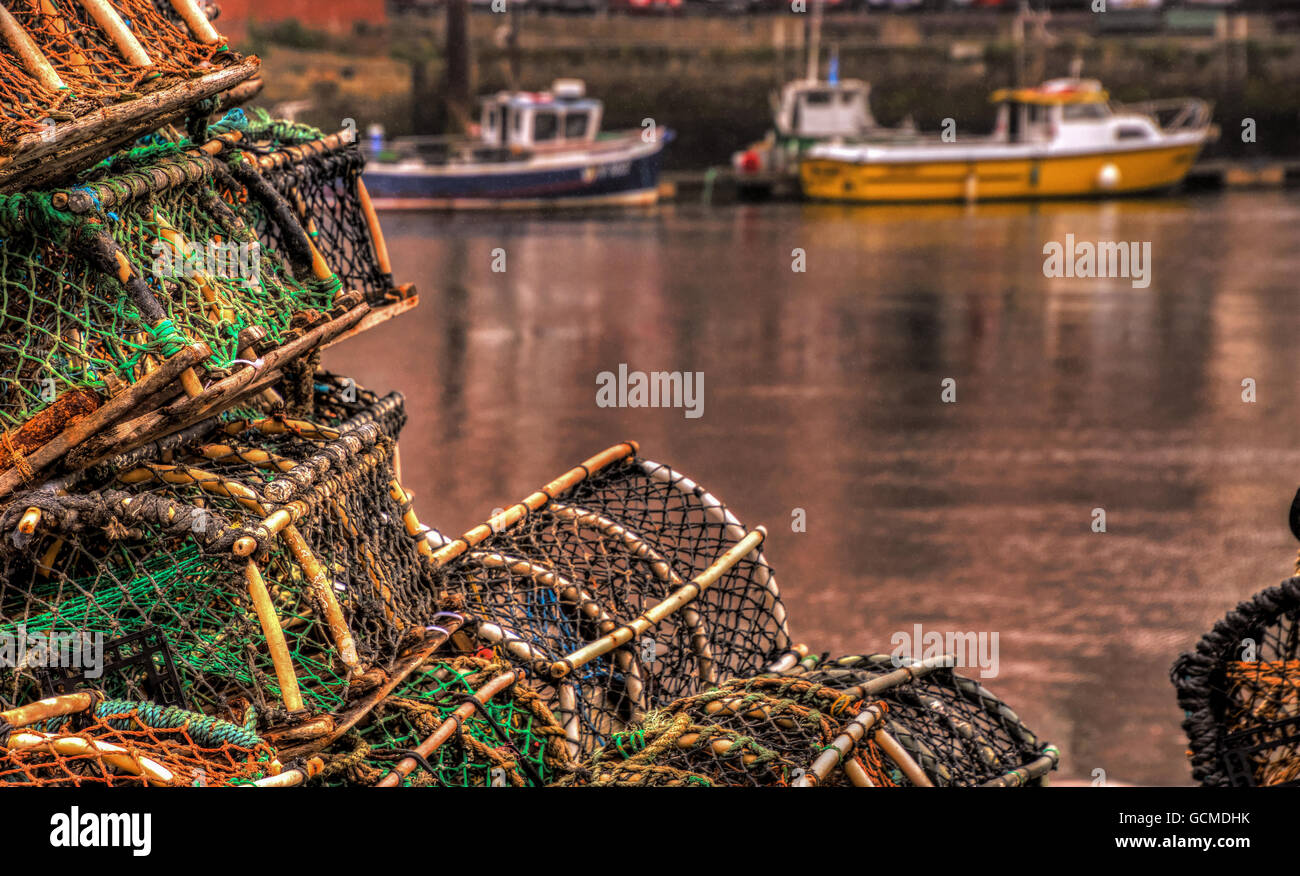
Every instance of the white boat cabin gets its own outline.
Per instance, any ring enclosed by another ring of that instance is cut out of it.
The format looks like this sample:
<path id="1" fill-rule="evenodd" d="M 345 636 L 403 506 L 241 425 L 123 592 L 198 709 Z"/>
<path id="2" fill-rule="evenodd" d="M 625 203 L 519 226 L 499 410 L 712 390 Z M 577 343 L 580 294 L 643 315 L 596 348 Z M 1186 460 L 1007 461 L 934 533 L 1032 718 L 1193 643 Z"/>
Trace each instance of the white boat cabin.
<path id="1" fill-rule="evenodd" d="M 480 119 L 480 139 L 486 145 L 513 150 L 577 145 L 594 141 L 600 129 L 603 106 L 599 100 L 586 97 L 584 82 L 572 79 L 555 80 L 551 91 L 536 93 L 503 91 L 484 99 Z"/>
<path id="2" fill-rule="evenodd" d="M 777 130 L 782 137 L 791 138 L 823 139 L 861 136 L 877 126 L 869 106 L 870 85 L 862 81 L 849 79 L 833 82 L 810 80 L 799 80 L 786 84 L 779 96 L 773 95 L 773 109 Z"/>
<path id="3" fill-rule="evenodd" d="M 1049 143 L 1064 148 L 1101 146 L 1123 143 L 1130 145 L 1146 140 L 1160 142 L 1164 133 L 1155 116 L 1139 112 L 1116 112 L 1109 103 L 1108 95 L 1097 80 L 1073 79 L 1055 79 L 1033 88 L 999 90 L 992 95 L 992 100 L 1000 104 L 992 139 L 997 142 L 1014 143 Z"/>

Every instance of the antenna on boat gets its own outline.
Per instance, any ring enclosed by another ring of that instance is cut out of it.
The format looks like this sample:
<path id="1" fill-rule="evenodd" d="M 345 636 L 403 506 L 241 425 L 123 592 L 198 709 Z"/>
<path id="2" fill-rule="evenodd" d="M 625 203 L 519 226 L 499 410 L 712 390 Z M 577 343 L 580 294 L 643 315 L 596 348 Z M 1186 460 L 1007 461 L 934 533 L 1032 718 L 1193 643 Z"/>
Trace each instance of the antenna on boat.
<path id="1" fill-rule="evenodd" d="M 809 29 L 806 79 L 812 82 L 817 81 L 819 77 L 821 30 L 824 7 L 824 0 L 813 0 L 812 11 L 808 24 Z"/>

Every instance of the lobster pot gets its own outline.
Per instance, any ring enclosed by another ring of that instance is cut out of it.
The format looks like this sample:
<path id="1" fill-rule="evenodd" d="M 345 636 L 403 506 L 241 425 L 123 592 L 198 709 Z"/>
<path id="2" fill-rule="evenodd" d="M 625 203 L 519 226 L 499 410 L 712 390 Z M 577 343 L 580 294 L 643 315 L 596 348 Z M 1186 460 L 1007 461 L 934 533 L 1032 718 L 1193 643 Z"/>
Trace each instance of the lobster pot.
<path id="1" fill-rule="evenodd" d="M 1300 783 L 1300 577 L 1293 577 L 1242 602 L 1198 642 L 1194 651 L 1181 655 L 1171 672 L 1180 706 L 1187 715 L 1182 725 L 1189 739 L 1189 754 L 1194 779 L 1206 786 L 1264 786 Z"/>
<path id="2" fill-rule="evenodd" d="M 0 11 L 0 192 L 44 184 L 88 166 L 145 134 L 194 112 L 196 105 L 244 82 L 257 72 L 260 61 L 233 53 L 190 0 L 9 0 Z"/>
<path id="3" fill-rule="evenodd" d="M 558 784 L 600 786 L 785 786 L 811 783 L 815 762 L 843 736 L 851 719 L 864 711 L 869 704 L 825 685 L 798 678 L 760 677 L 733 679 L 713 689 L 681 699 L 648 714 L 639 725 L 612 735 L 608 743 L 582 762 Z M 885 766 L 886 758 L 870 738 L 852 743 L 835 756 L 835 768 L 824 771 L 819 783 L 888 786 L 895 784 Z"/>
<path id="4" fill-rule="evenodd" d="M 784 611 L 775 579 L 752 534 L 745 550 L 746 531 L 714 496 L 666 466 L 637 457 L 634 444 L 622 444 L 597 455 L 434 553 L 435 588 L 444 604 L 477 618 L 476 634 L 520 666 L 535 671 L 535 681 L 566 730 L 572 754 L 603 745 L 611 733 L 637 722 L 646 711 L 706 688 L 723 678 L 754 674 L 789 647 Z"/>
<path id="5" fill-rule="evenodd" d="M 392 440 L 374 424 L 400 406 L 400 396 L 382 400 L 371 417 L 357 417 L 336 428 L 287 418 L 211 419 L 66 480 L 15 496 L 0 519 L 3 529 L 0 628 L 39 646 L 14 668 L 0 671 L 0 700 L 9 705 L 91 684 L 112 697 L 176 705 L 239 723 L 252 707 L 261 727 L 300 728 L 289 735 L 298 743 L 312 736 L 299 725 L 312 724 L 323 735 L 333 730 L 328 717 L 353 710 L 355 700 L 386 679 L 386 670 L 407 648 L 423 646 L 429 638 L 422 619 L 436 614 L 421 549 L 429 550 L 391 467 Z M 44 656 L 69 642 L 103 644 L 102 676 Z"/>
<path id="6" fill-rule="evenodd" d="M 105 700 L 96 694 L 82 693 L 59 697 L 0 713 L 0 786 L 54 787 L 193 786 L 251 785 L 283 771 L 271 748 L 252 728 L 175 708 L 140 702 Z"/>
<path id="7" fill-rule="evenodd" d="M 410 296 L 413 287 L 394 288 L 391 266 L 382 230 L 362 178 L 365 161 L 352 128 L 329 135 L 309 126 L 271 118 L 263 109 L 248 110 L 234 110 L 208 129 L 211 137 L 238 131 L 241 137 L 231 146 L 250 158 L 265 178 L 291 206 L 323 256 L 336 271 L 347 288 L 358 291 L 371 305 L 381 305 Z M 280 248 L 281 228 L 264 214 L 257 221 L 258 232 L 272 248 Z"/>
<path id="8" fill-rule="evenodd" d="M 489 786 L 542 786 L 567 773 L 571 764 L 562 728 L 539 694 L 522 680 L 514 680 L 454 725 L 456 731 L 420 759 L 408 761 L 409 772 L 403 772 L 402 760 L 425 740 L 433 736 L 474 693 L 510 669 L 503 661 L 485 656 L 462 656 L 425 663 L 373 709 L 365 723 L 327 752 L 320 782 L 329 785 L 373 785 L 396 769 L 400 786 L 472 787 Z"/>
<path id="9" fill-rule="evenodd" d="M 210 156 L 152 147 L 85 176 L 77 189 L 0 197 L 0 233 L 5 237 L 0 282 L 8 292 L 0 303 L 0 344 L 9 366 L 0 378 L 0 440 L 0 496 L 37 481 L 79 443 L 89 442 L 68 464 L 78 467 L 212 413 L 269 384 L 298 357 L 352 326 L 364 315 L 364 304 L 342 292 L 339 281 L 312 253 L 310 242 L 284 203 L 276 214 L 287 216 L 284 238 L 296 244 L 277 251 L 259 245 L 247 203 L 279 197 L 248 174 L 242 183 Z"/>
<path id="10" fill-rule="evenodd" d="M 1055 747 L 1041 742 L 1012 709 L 976 681 L 952 672 L 949 659 L 899 663 L 892 655 L 878 654 L 827 659 L 808 656 L 786 674 L 859 696 L 878 696 L 888 707 L 873 729 L 892 752 L 896 745 L 921 771 L 915 773 L 902 755 L 890 763 L 890 778 L 899 785 L 968 786 L 1005 786 L 1038 785 L 1056 765 L 1060 755 Z"/>

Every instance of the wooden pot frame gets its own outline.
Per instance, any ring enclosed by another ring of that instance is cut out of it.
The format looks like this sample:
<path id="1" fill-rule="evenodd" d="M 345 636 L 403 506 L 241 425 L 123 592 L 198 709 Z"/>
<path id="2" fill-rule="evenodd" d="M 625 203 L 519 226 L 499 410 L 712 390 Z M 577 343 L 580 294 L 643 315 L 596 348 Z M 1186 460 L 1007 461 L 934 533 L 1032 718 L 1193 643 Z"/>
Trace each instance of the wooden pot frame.
<path id="1" fill-rule="evenodd" d="M 775 626 L 769 633 L 775 652 L 790 648 L 776 582 L 758 548 L 762 532 L 749 532 L 713 496 L 689 479 L 661 464 L 636 458 L 637 446 L 630 442 L 609 448 L 430 554 L 430 563 L 445 574 L 453 574 L 466 611 L 477 617 L 476 635 L 528 669 L 565 728 L 572 754 L 592 748 L 595 735 L 635 721 L 648 709 L 686 693 L 713 685 L 717 677 L 719 652 L 729 659 L 721 669 L 729 674 L 762 671 L 768 654 L 736 655 L 725 640 L 729 633 L 710 629 L 698 598 L 744 558 L 756 600 Z M 690 525 L 709 523 L 721 529 L 724 549 L 720 556 L 699 559 L 687 580 L 676 571 L 687 567 L 679 555 L 667 559 L 646 535 L 581 503 L 579 488 L 596 475 L 623 470 L 666 492 L 665 501 L 688 500 Z M 533 588 L 557 609 L 569 613 L 586 637 L 533 630 L 534 620 L 521 626 L 529 604 L 513 593 L 520 583 Z M 604 565 L 596 565 L 571 581 L 562 564 L 572 555 L 557 540 L 563 531 L 611 557 L 611 570 L 620 570 L 618 580 L 602 580 Z M 656 644 L 656 664 L 675 667 L 672 686 L 649 694 L 646 684 L 653 676 L 657 685 L 669 677 L 649 675 L 634 646 L 637 640 L 664 623 L 670 625 L 669 644 Z M 588 725 L 588 707 L 603 695 L 573 671 L 604 657 L 598 676 L 612 671 L 623 679 L 618 707 L 605 702 L 594 706 L 604 729 Z M 556 554 L 512 541 L 527 520 L 560 526 L 546 537 Z M 689 676 L 676 676 L 691 665 Z"/>
<path id="2" fill-rule="evenodd" d="M 389 664 L 377 665 L 360 661 L 350 626 L 337 601 L 329 576 L 296 524 L 317 512 L 336 514 L 357 536 L 356 522 L 349 522 L 338 500 L 352 477 L 390 463 L 391 436 L 385 436 L 378 423 L 390 415 L 400 397 L 383 400 L 337 428 L 289 419 L 211 421 L 165 438 L 147 452 L 130 452 L 93 472 L 112 471 L 116 482 L 128 487 L 160 483 L 209 496 L 204 512 L 212 519 L 211 532 L 242 531 L 247 534 L 233 539 L 235 556 L 242 567 L 246 604 L 260 625 L 282 709 L 291 719 L 265 734 L 269 742 L 318 751 L 361 719 L 397 683 L 444 643 L 462 622 L 458 615 L 427 629 L 411 611 L 404 616 L 394 599 L 385 568 L 364 543 L 356 559 L 373 588 L 371 599 L 383 604 L 384 622 L 410 645 Z M 306 710 L 298 670 L 285 636 L 286 619 L 265 577 L 266 563 L 252 553 L 278 539 L 301 576 L 312 608 L 296 614 L 319 617 L 332 654 L 350 679 L 347 707 L 334 715 Z M 299 490 L 286 505 L 270 505 L 264 494 L 269 484 L 253 487 L 239 479 L 179 460 L 182 448 L 189 458 L 238 463 L 281 477 L 271 484 L 295 484 Z M 319 451 L 306 459 L 292 460 L 255 446 L 241 446 L 239 435 L 287 433 L 320 442 Z M 405 537 L 411 539 L 413 563 L 419 550 L 430 551 L 414 513 L 396 497 L 403 489 L 390 477 L 388 501 L 394 502 L 392 513 Z M 55 537 L 42 562 L 47 569 L 55 563 L 61 541 L 59 533 L 42 529 L 43 513 L 34 505 L 21 515 L 16 530 L 22 539 L 45 533 Z M 43 491 L 51 495 L 73 489 L 84 473 L 48 483 Z M 195 506 L 172 502 L 165 523 Z M 21 508 L 23 495 L 14 500 Z"/>
<path id="3" fill-rule="evenodd" d="M 1059 748 L 1042 744 L 1009 708 L 975 681 L 952 673 L 956 658 L 946 655 L 916 661 L 904 660 L 900 666 L 891 655 L 879 654 L 824 660 L 815 655 L 806 655 L 793 665 L 788 663 L 780 674 L 806 678 L 843 690 L 845 694 L 863 698 L 884 697 L 890 713 L 870 714 L 870 710 L 854 720 L 832 747 L 841 757 L 870 732 L 883 752 L 893 761 L 907 781 L 914 786 L 945 786 L 959 782 L 927 743 L 920 726 L 909 726 L 908 712 L 899 712 L 900 706 L 929 713 L 943 730 L 974 752 L 984 765 L 986 776 L 978 785 L 1006 787 L 1038 783 L 1059 763 Z M 942 675 L 941 685 L 954 695 L 976 705 L 1002 728 L 999 732 L 1024 752 L 1024 762 L 1006 763 L 997 753 L 997 748 L 977 725 L 952 712 L 943 699 L 916 682 L 933 680 Z M 816 785 L 835 764 L 835 756 L 830 750 L 809 772 L 801 786 Z"/>
<path id="4" fill-rule="evenodd" d="M 5 435 L 6 465 L 0 472 L 0 498 L 51 473 L 59 463 L 66 470 L 86 466 L 213 415 L 265 390 L 303 357 L 358 326 L 371 311 L 356 293 L 343 291 L 336 295 L 330 312 L 303 311 L 294 317 L 294 325 L 278 346 L 268 347 L 268 331 L 254 324 L 242 330 L 237 370 L 205 385 L 197 372 L 212 355 L 209 346 L 197 340 L 167 356 L 133 383 L 122 383 L 87 415 L 68 420 L 69 403 L 87 394 L 84 390 L 69 389 L 19 427 Z M 53 194 L 48 201 L 54 209 L 94 224 L 95 216 L 130 205 L 131 201 L 197 184 L 214 176 L 226 189 L 247 187 L 250 195 L 266 201 L 268 214 L 282 221 L 281 237 L 296 241 L 288 253 L 296 274 L 324 284 L 338 281 L 287 204 L 249 165 L 242 169 L 238 180 L 222 168 L 226 166 L 201 152 L 159 163 L 146 171 Z M 84 255 L 119 284 L 152 330 L 170 323 L 154 291 L 145 283 L 146 270 L 128 257 L 105 230 L 91 236 Z M 202 275 L 196 278 L 210 305 L 206 317 L 214 324 L 230 318 L 216 285 Z M 184 244 L 181 233 L 160 220 L 161 233 L 169 245 Z M 227 211 L 232 228 L 244 228 L 237 214 Z"/>
<path id="5" fill-rule="evenodd" d="M 1300 574 L 1242 601 L 1175 662 L 1170 675 L 1185 717 L 1182 725 L 1189 741 L 1188 754 L 1194 779 L 1206 787 L 1240 787 L 1300 784 Z"/>
<path id="6" fill-rule="evenodd" d="M 104 698 L 96 692 L 84 691 L 52 697 L 0 712 L 0 726 L 7 725 L 6 737 L 0 743 L 0 772 L 4 771 L 6 759 L 21 754 L 44 754 L 95 763 L 106 776 L 119 775 L 138 778 L 143 785 L 166 787 L 191 786 L 207 778 L 177 772 L 178 755 L 203 763 L 205 756 L 202 745 L 191 746 L 179 739 L 153 745 L 112 741 L 118 734 L 94 731 L 94 717 Z M 296 762 L 286 768 L 275 756 L 257 765 L 267 776 L 247 781 L 252 786 L 280 787 L 299 784 L 320 771 L 323 763 L 318 757 Z M 187 730 L 191 721 L 209 722 L 202 716 L 171 713 L 168 717 L 181 724 L 151 729 L 160 734 L 173 734 Z M 70 719 L 90 722 L 91 728 L 48 730 L 33 727 L 56 719 Z M 79 784 L 78 780 L 64 774 L 51 779 L 50 784 Z M 94 776 L 79 781 L 94 781 Z"/>
<path id="7" fill-rule="evenodd" d="M 242 58 L 229 50 L 193 0 L 170 0 L 174 15 L 164 17 L 150 4 L 103 0 L 13 0 L 0 9 L 0 68 L 7 88 L 26 97 L 28 127 L 40 128 L 0 143 L 0 193 L 44 185 L 96 163 L 141 136 L 184 117 L 197 104 L 245 82 L 256 74 L 261 63 L 256 57 Z M 135 85 L 111 85 L 103 77 L 103 69 L 112 69 L 118 80 Z M 41 22 L 45 26 L 37 30 L 22 22 Z"/>

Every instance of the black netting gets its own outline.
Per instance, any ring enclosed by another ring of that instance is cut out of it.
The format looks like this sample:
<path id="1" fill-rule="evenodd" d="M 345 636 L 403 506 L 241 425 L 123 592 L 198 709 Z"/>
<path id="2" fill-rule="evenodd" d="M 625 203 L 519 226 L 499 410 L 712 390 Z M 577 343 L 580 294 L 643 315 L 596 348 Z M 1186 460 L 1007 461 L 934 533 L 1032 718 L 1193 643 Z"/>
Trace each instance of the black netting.
<path id="1" fill-rule="evenodd" d="M 1193 778 L 1207 786 L 1247 786 L 1293 784 L 1300 780 L 1300 577 L 1292 577 L 1240 604 L 1174 664 L 1172 676 L 1186 718 L 1182 724 L 1188 736 Z"/>

